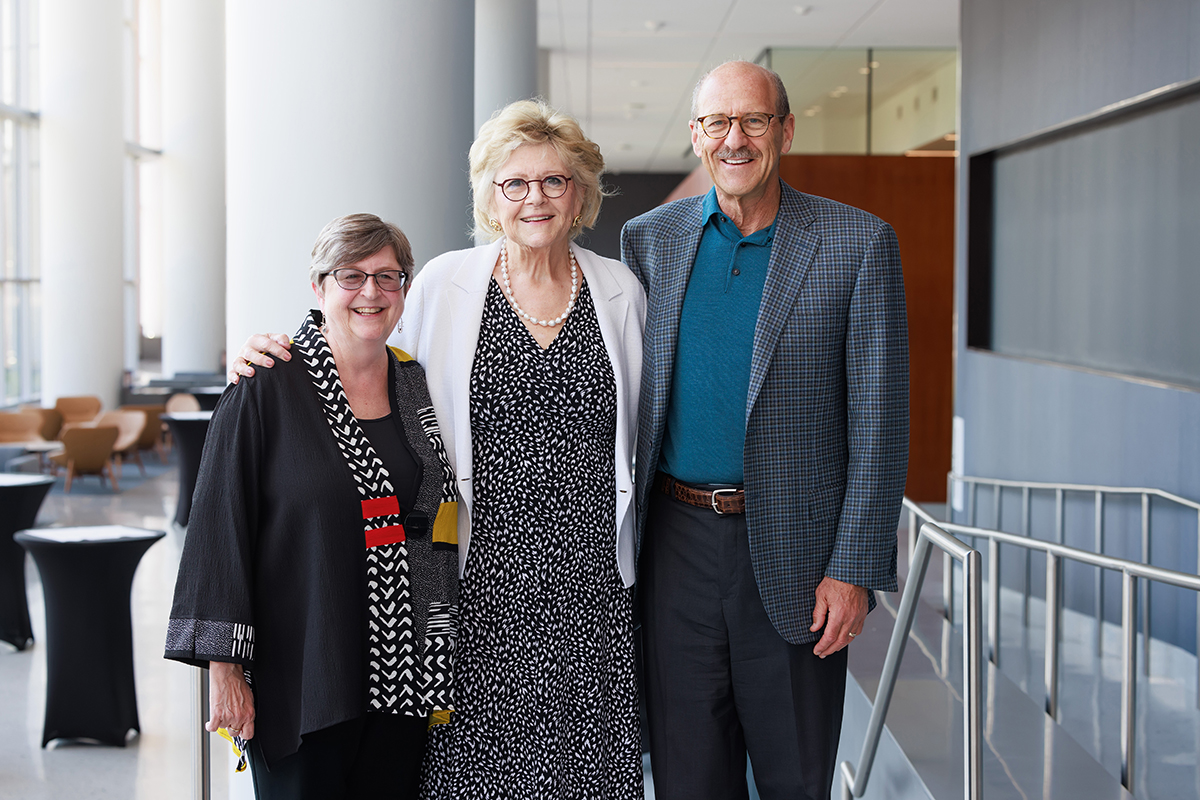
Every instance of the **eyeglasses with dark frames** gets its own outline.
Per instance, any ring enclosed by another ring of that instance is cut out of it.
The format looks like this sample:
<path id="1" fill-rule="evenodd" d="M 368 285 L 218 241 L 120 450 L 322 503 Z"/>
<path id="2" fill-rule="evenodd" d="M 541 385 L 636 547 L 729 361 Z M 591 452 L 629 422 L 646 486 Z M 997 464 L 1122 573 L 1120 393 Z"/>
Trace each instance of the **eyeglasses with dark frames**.
<path id="1" fill-rule="evenodd" d="M 385 270 L 375 273 L 368 273 L 355 268 L 339 268 L 325 273 L 321 276 L 331 275 L 342 289 L 349 291 L 358 290 L 364 286 L 368 278 L 374 278 L 377 287 L 382 291 L 395 292 L 403 288 L 407 282 L 408 275 L 400 270 Z"/>
<path id="2" fill-rule="evenodd" d="M 539 184 L 543 196 L 553 199 L 563 196 L 567 189 L 571 176 L 555 175 L 549 175 L 542 179 L 531 179 L 511 178 L 501 182 L 492 182 L 500 187 L 502 192 L 507 199 L 514 202 L 523 201 L 528 196 L 531 184 Z"/>
<path id="3" fill-rule="evenodd" d="M 768 129 L 773 118 L 782 118 L 781 115 L 762 112 L 754 112 L 735 116 L 731 116 L 724 114 L 711 114 L 696 118 L 706 136 L 715 139 L 723 139 L 730 133 L 733 121 L 737 121 L 742 131 L 746 136 L 754 138 L 762 136 Z"/>

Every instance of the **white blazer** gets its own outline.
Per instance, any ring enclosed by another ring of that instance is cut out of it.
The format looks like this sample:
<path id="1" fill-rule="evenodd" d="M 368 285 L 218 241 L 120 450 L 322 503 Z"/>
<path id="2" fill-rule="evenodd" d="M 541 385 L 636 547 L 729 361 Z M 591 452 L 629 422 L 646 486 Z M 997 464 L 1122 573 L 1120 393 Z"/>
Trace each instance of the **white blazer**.
<path id="1" fill-rule="evenodd" d="M 442 436 L 457 478 L 462 507 L 457 515 L 460 577 L 464 571 L 469 551 L 473 498 L 473 464 L 469 401 L 469 385 L 488 285 L 502 245 L 497 243 L 446 253 L 431 260 L 418 274 L 405 301 L 402 330 L 388 341 L 408 353 L 423 366 Z M 633 586 L 635 571 L 633 457 L 635 452 L 642 357 L 642 339 L 646 302 L 642 285 L 622 262 L 604 258 L 572 244 L 576 259 L 589 286 L 601 333 L 614 372 L 617 403 L 615 454 L 616 523 L 614 534 L 614 556 L 625 586 Z"/>

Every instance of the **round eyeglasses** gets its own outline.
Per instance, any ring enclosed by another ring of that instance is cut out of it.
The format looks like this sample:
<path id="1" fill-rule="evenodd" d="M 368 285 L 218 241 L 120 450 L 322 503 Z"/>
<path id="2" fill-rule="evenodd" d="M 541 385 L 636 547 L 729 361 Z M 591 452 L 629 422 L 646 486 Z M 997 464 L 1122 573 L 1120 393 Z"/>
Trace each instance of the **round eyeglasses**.
<path id="1" fill-rule="evenodd" d="M 696 119 L 706 136 L 715 139 L 725 138 L 731 131 L 733 121 L 737 121 L 743 133 L 749 137 L 760 137 L 767 131 L 773 118 L 780 118 L 781 115 L 761 112 L 754 112 L 735 116 L 731 116 L 724 114 L 710 114 Z"/>
<path id="2" fill-rule="evenodd" d="M 500 187 L 502 192 L 507 199 L 514 202 L 522 201 L 528 196 L 531 184 L 540 184 L 541 193 L 547 198 L 554 199 L 564 195 L 571 177 L 560 175 L 549 175 L 542 179 L 529 179 L 513 178 L 500 182 L 492 182 Z"/>
<path id="3" fill-rule="evenodd" d="M 398 291 L 403 288 L 407 281 L 407 274 L 400 270 L 386 270 L 375 273 L 368 273 L 355 268 L 339 268 L 328 272 L 323 275 L 332 275 L 337 283 L 342 289 L 350 291 L 358 290 L 364 286 L 368 278 L 374 278 L 376 285 L 380 290 L 391 292 Z"/>

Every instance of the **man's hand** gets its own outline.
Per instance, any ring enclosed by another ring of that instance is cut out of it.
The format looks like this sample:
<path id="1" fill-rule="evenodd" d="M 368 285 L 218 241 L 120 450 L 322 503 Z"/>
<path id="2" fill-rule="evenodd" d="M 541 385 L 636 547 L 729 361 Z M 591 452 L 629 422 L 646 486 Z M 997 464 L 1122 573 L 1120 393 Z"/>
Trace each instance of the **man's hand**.
<path id="1" fill-rule="evenodd" d="M 209 673 L 210 695 L 210 718 L 204 725 L 209 732 L 216 732 L 218 728 L 225 728 L 232 734 L 240 735 L 245 740 L 253 739 L 255 714 L 253 693 L 245 680 L 243 668 L 240 664 L 210 661 Z"/>
<path id="2" fill-rule="evenodd" d="M 868 610 L 868 590 L 826 576 L 816 588 L 816 604 L 813 614 L 813 624 L 809 630 L 814 632 L 824 627 L 824 634 L 814 647 L 814 654 L 821 658 L 831 655 L 849 644 L 853 637 L 862 632 Z"/>
<path id="3" fill-rule="evenodd" d="M 291 343 L 290 337 L 284 334 L 254 334 L 249 337 L 233 361 L 227 374 L 228 380 L 233 383 L 237 383 L 240 376 L 254 376 L 254 365 L 270 368 L 275 365 L 271 355 L 289 362 L 291 358 L 289 350 Z"/>

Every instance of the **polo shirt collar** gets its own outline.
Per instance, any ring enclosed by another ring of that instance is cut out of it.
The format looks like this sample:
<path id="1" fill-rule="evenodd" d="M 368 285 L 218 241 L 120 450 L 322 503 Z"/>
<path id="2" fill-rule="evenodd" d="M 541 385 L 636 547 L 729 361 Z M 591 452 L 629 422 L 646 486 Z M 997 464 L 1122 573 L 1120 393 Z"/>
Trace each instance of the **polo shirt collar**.
<path id="1" fill-rule="evenodd" d="M 702 218 L 703 222 L 702 227 L 706 229 L 710 227 L 726 238 L 734 242 L 745 241 L 750 244 L 759 245 L 770 245 L 773 241 L 774 233 L 778 217 L 767 227 L 744 237 L 737 227 L 721 209 L 717 200 L 715 186 L 704 196 Z"/>

